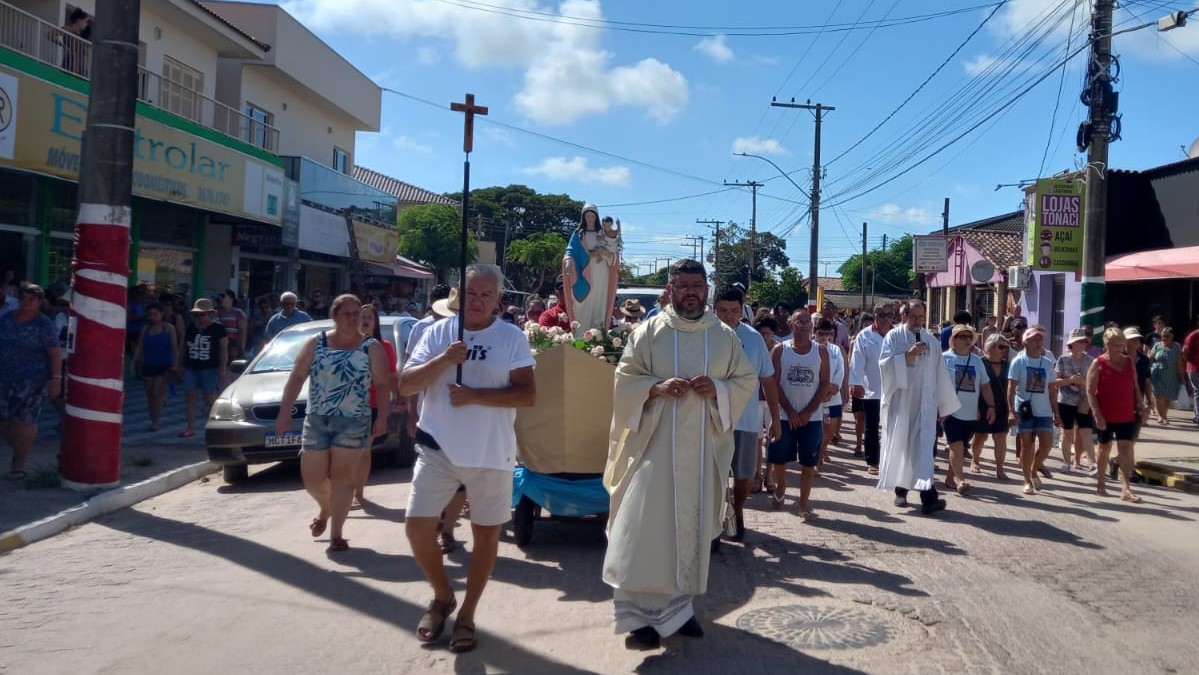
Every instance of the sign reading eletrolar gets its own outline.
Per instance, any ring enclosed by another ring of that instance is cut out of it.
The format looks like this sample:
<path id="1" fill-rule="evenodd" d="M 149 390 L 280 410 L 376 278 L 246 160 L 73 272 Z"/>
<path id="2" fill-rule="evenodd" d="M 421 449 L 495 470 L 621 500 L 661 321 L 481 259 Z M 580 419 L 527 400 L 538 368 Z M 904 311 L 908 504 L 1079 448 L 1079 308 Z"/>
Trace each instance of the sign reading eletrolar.
<path id="1" fill-rule="evenodd" d="M 1076 271 L 1081 267 L 1085 213 L 1085 181 L 1070 179 L 1040 179 L 1028 190 L 1025 207 L 1025 215 L 1027 238 L 1027 262 L 1034 270 L 1051 271 Z"/>

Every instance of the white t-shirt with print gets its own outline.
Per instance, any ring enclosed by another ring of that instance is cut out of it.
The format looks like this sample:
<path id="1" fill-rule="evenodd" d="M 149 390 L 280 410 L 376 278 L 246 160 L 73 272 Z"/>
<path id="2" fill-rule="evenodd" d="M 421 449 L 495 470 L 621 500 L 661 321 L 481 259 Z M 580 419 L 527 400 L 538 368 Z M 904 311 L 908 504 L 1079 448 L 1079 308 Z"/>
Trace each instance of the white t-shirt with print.
<path id="1" fill-rule="evenodd" d="M 1044 351 L 1040 357 L 1031 358 L 1023 351 L 1011 361 L 1009 368 L 1009 378 L 1016 383 L 1015 404 L 1017 408 L 1025 401 L 1031 402 L 1032 412 L 1035 417 L 1051 417 L 1053 413 L 1049 397 L 1049 384 L 1054 378 L 1056 359 L 1052 353 Z"/>
<path id="2" fill-rule="evenodd" d="M 960 420 L 969 421 L 978 420 L 978 402 L 983 386 L 989 385 L 990 378 L 981 358 L 975 354 L 959 355 L 948 349 L 943 355 L 950 379 L 954 386 L 961 407 L 951 415 Z"/>
<path id="3" fill-rule="evenodd" d="M 449 385 L 455 382 L 456 368 L 450 366 L 424 392 L 420 407 L 419 428 L 433 437 L 452 464 L 462 468 L 514 469 L 517 447 L 514 426 L 517 409 L 472 404 L 455 408 L 450 402 Z M 471 387 L 491 389 L 508 387 L 511 371 L 536 365 L 525 334 L 519 328 L 496 318 L 488 328 L 478 331 L 466 330 L 463 338 L 470 354 L 463 366 L 463 384 Z M 405 370 L 432 360 L 447 350 L 457 338 L 458 318 L 453 317 L 427 327 L 406 365 Z"/>

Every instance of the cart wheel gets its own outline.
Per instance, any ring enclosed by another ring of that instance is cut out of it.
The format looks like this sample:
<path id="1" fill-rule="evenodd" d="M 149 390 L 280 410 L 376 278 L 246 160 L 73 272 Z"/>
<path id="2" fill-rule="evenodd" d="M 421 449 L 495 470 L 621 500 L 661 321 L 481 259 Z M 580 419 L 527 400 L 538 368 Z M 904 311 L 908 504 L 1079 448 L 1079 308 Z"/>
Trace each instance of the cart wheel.
<path id="1" fill-rule="evenodd" d="M 533 528 L 537 506 L 528 496 L 523 496 L 514 510 L 513 517 L 514 536 L 517 546 L 524 547 L 531 543 Z"/>

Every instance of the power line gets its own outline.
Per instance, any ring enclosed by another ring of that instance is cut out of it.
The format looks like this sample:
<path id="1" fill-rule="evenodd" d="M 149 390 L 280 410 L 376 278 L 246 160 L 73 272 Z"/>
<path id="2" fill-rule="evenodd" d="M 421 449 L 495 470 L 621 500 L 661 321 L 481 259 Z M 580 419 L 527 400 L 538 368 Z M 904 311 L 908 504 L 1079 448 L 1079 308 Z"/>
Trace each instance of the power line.
<path id="1" fill-rule="evenodd" d="M 1059 79 L 1059 84 L 1052 115 L 1050 128 L 1047 137 L 1040 164 L 1036 176 L 1042 176 L 1052 141 L 1054 137 L 1054 131 L 1061 101 L 1067 69 L 1063 67 Z M 1078 0 L 1071 9 L 1071 22 L 1067 37 L 1065 52 L 1069 54 L 1070 50 L 1078 8 L 1083 0 Z"/>
<path id="2" fill-rule="evenodd" d="M 565 15 L 541 10 L 522 9 L 468 0 L 434 0 L 439 3 L 470 10 L 532 21 L 624 32 L 656 34 L 690 37 L 714 37 L 722 35 L 736 37 L 780 37 L 828 32 L 844 32 L 868 28 L 890 28 L 940 19 L 991 7 L 993 3 L 885 20 L 848 24 L 828 24 L 824 26 L 695 26 L 617 21 L 600 18 Z"/>

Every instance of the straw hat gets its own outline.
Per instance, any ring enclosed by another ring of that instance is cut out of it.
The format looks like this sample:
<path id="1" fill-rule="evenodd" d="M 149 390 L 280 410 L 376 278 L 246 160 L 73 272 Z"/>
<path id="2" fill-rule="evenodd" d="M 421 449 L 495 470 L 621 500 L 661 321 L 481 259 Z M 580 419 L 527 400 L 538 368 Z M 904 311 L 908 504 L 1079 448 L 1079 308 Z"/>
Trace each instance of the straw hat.
<path id="1" fill-rule="evenodd" d="M 1138 339 L 1144 339 L 1143 335 L 1140 331 L 1138 327 L 1132 326 L 1123 329 L 1123 334 L 1126 340 Z"/>
<path id="2" fill-rule="evenodd" d="M 209 298 L 200 298 L 195 301 L 193 308 L 189 311 L 193 314 L 206 314 L 214 312 L 215 310 L 213 303 Z"/>
<path id="3" fill-rule="evenodd" d="M 1091 342 L 1091 337 L 1084 328 L 1079 327 L 1072 330 L 1067 341 L 1067 346 L 1080 341 L 1087 342 Z"/>
<path id="4" fill-rule="evenodd" d="M 440 316 L 445 317 L 457 315 L 459 311 L 459 306 L 458 289 L 454 287 L 450 289 L 448 297 L 433 303 L 432 308 L 433 312 Z"/>
<path id="5" fill-rule="evenodd" d="M 639 300 L 634 298 L 626 300 L 621 307 L 621 313 L 627 317 L 634 318 L 640 318 L 645 312 L 645 311 Z"/>

